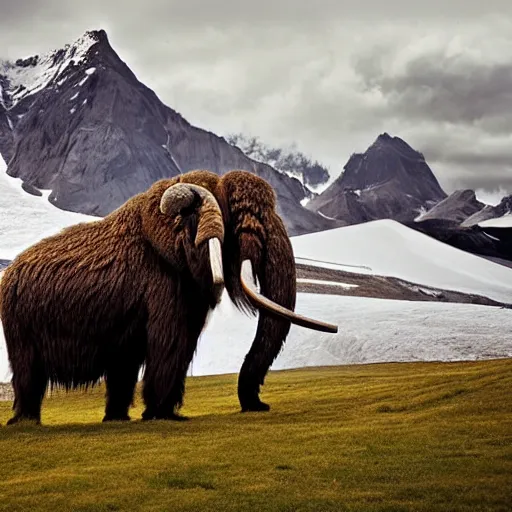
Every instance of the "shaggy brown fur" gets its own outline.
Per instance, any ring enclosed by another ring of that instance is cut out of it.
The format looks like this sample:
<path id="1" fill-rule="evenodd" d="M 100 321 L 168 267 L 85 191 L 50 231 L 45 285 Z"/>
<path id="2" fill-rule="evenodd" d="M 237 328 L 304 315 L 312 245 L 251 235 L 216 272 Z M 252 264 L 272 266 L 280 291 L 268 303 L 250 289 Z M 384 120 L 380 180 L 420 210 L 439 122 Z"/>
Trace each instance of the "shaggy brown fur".
<path id="1" fill-rule="evenodd" d="M 193 183 L 203 186 L 213 192 L 223 211 L 225 226 L 225 235 L 223 247 L 223 258 L 225 285 L 231 299 L 240 310 L 254 313 L 255 311 L 242 289 L 240 278 L 241 262 L 246 259 L 250 259 L 255 273 L 258 278 L 262 294 L 273 301 L 293 311 L 296 303 L 296 269 L 292 246 L 284 225 L 276 210 L 276 197 L 273 188 L 263 179 L 248 171 L 233 170 L 220 177 L 208 171 L 192 171 L 181 176 L 180 181 Z M 242 411 L 268 410 L 269 406 L 259 400 L 259 392 L 269 368 L 279 353 L 289 332 L 290 321 L 262 311 L 259 316 L 258 327 L 250 350 L 246 356 L 240 372 L 238 384 L 238 394 Z"/>
<path id="2" fill-rule="evenodd" d="M 145 362 L 143 397 L 146 407 L 142 418 L 178 418 L 176 413 L 182 402 L 185 376 L 209 309 L 215 305 L 207 243 L 194 244 L 199 229 L 199 242 L 213 236 L 223 239 L 224 229 L 222 220 L 211 211 L 205 211 L 205 222 L 198 218 L 199 202 L 172 218 L 159 212 L 159 202 L 165 189 L 180 179 L 158 181 L 147 191 L 132 198 L 117 210 L 99 221 L 75 225 L 41 241 L 19 255 L 4 272 L 0 289 L 0 310 L 12 372 L 15 395 L 14 415 L 9 424 L 26 418 L 40 422 L 41 405 L 48 382 L 68 388 L 91 385 L 104 375 L 107 389 L 105 420 L 127 420 L 139 370 Z"/>

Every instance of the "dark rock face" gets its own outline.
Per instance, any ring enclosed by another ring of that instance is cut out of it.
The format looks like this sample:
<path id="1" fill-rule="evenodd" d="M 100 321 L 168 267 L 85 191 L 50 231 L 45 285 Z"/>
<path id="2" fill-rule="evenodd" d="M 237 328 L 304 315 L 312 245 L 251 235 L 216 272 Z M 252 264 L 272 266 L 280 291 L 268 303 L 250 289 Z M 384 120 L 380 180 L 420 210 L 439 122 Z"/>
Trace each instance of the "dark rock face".
<path id="1" fill-rule="evenodd" d="M 465 189 L 456 191 L 433 207 L 427 212 L 421 216 L 421 221 L 439 219 L 443 219 L 455 222 L 459 224 L 484 208 L 485 204 L 477 200 L 474 190 Z"/>
<path id="2" fill-rule="evenodd" d="M 23 182 L 22 185 L 22 189 L 26 192 L 32 195 L 40 197 L 42 196 L 42 192 L 33 186 L 27 183 L 28 182 Z"/>
<path id="3" fill-rule="evenodd" d="M 250 159 L 241 151 L 213 133 L 191 126 L 184 118 L 161 102 L 152 90 L 142 84 L 111 47 L 104 30 L 87 33 L 73 45 L 44 56 L 26 59 L 16 64 L 0 64 L 0 80 L 3 100 L 0 104 L 0 151 L 8 164 L 8 174 L 22 179 L 27 185 L 40 189 L 52 189 L 49 199 L 57 208 L 99 216 L 106 215 L 132 196 L 146 189 L 156 180 L 192 170 L 206 168 L 220 175 L 232 169 L 246 169 L 266 179 L 276 189 L 279 210 L 291 235 L 337 227 L 337 223 L 303 207 L 300 202 L 304 197 L 304 188 L 299 181 L 264 164 Z M 37 80 L 22 80 L 27 68 Z"/>
<path id="4" fill-rule="evenodd" d="M 507 214 L 512 213 L 512 194 L 503 198 L 499 204 L 495 206 L 487 205 L 479 211 L 467 218 L 461 225 L 465 227 L 477 225 L 479 223 L 487 220 L 501 217 Z"/>
<path id="5" fill-rule="evenodd" d="M 320 212 L 327 216 L 350 224 L 386 218 L 405 222 L 413 219 L 447 197 L 421 153 L 414 150 L 401 139 L 384 133 L 380 135 L 364 154 L 353 154 L 345 166 L 343 174 L 321 194 L 310 201 L 307 206 L 311 210 Z"/>
<path id="6" fill-rule="evenodd" d="M 487 231 L 477 226 L 463 227 L 457 222 L 444 219 L 429 219 L 419 222 L 409 222 L 404 224 L 409 227 L 447 244 L 470 253 L 505 260 L 512 260 L 512 254 L 510 245 L 510 241 L 503 240 L 497 237 L 488 235 Z"/>

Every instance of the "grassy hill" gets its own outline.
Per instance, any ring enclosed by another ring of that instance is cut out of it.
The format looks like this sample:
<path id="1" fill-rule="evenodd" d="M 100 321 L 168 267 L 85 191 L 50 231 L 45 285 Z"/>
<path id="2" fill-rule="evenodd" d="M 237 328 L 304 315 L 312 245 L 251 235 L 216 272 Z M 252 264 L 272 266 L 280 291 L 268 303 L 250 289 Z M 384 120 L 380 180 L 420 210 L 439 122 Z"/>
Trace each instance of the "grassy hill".
<path id="1" fill-rule="evenodd" d="M 187 423 L 139 422 L 142 404 L 138 394 L 130 424 L 101 424 L 104 390 L 101 386 L 87 392 L 55 392 L 44 401 L 42 426 L 22 425 L 0 428 L 0 511 L 48 510 L 83 512 L 152 510 L 221 511 L 469 511 L 512 510 L 512 359 L 487 362 L 388 364 L 307 369 L 269 373 L 262 397 L 272 405 L 270 413 L 239 413 L 235 375 L 189 378 L 184 413 L 191 418 Z M 0 423 L 4 425 L 11 414 L 9 401 L 0 403 Z"/>

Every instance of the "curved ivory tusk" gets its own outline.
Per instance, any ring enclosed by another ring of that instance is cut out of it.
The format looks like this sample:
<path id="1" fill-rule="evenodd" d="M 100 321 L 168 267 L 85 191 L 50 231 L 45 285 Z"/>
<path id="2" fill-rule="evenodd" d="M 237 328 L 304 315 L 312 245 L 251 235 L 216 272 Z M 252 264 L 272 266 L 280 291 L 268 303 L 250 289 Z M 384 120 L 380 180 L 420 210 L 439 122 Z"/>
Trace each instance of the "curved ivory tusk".
<path id="1" fill-rule="evenodd" d="M 224 289 L 223 264 L 222 261 L 222 248 L 220 240 L 217 238 L 212 238 L 208 240 L 210 266 L 211 266 L 214 290 L 214 294 L 216 299 L 216 303 L 220 303 L 221 296 Z"/>
<path id="2" fill-rule="evenodd" d="M 252 275 L 252 265 L 250 260 L 244 260 L 242 264 L 242 270 L 240 275 L 242 287 L 244 291 L 256 307 L 290 320 L 294 324 L 311 329 L 324 332 L 337 333 L 339 328 L 336 325 L 323 322 L 306 317 L 295 313 L 263 296 L 256 291 L 255 283 L 249 278 L 250 285 L 244 278 L 244 275 Z"/>

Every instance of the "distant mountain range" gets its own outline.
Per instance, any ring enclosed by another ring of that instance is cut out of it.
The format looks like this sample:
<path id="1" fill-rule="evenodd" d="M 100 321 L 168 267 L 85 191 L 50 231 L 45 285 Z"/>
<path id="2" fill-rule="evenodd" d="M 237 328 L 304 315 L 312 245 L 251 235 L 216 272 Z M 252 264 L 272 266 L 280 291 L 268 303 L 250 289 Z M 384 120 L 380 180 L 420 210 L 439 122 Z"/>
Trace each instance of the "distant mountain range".
<path id="1" fill-rule="evenodd" d="M 326 183 L 330 178 L 328 169 L 317 161 L 313 161 L 301 152 L 294 148 L 288 149 L 284 149 L 276 147 L 272 147 L 264 143 L 258 137 L 249 137 L 242 134 L 233 134 L 226 137 L 228 142 L 239 147 L 248 156 L 253 159 L 267 164 L 279 171 L 287 174 L 292 177 L 299 179 L 306 189 L 306 196 L 309 198 L 314 196 L 317 188 Z"/>
<path id="2" fill-rule="evenodd" d="M 473 190 L 459 190 L 448 196 L 421 154 L 400 138 L 381 133 L 364 153 L 352 154 L 341 175 L 320 194 L 316 191 L 329 180 L 328 168 L 297 151 L 271 147 L 256 138 L 237 134 L 225 138 L 193 126 L 174 110 L 163 104 L 153 91 L 140 82 L 111 46 L 104 30 L 86 33 L 74 43 L 62 49 L 12 62 L 0 61 L 0 153 L 8 165 L 7 174 L 22 179 L 26 193 L 41 195 L 40 190 L 51 190 L 49 201 L 58 208 L 102 217 L 160 178 L 174 176 L 192 169 L 207 168 L 220 175 L 234 168 L 251 171 L 267 180 L 276 190 L 279 210 L 291 236 L 382 219 L 392 219 L 459 248 L 494 258 L 512 260 L 509 230 L 493 231 L 492 235 L 478 223 L 503 216 L 512 211 L 512 196 L 507 197 L 496 207 L 478 201 Z"/>

